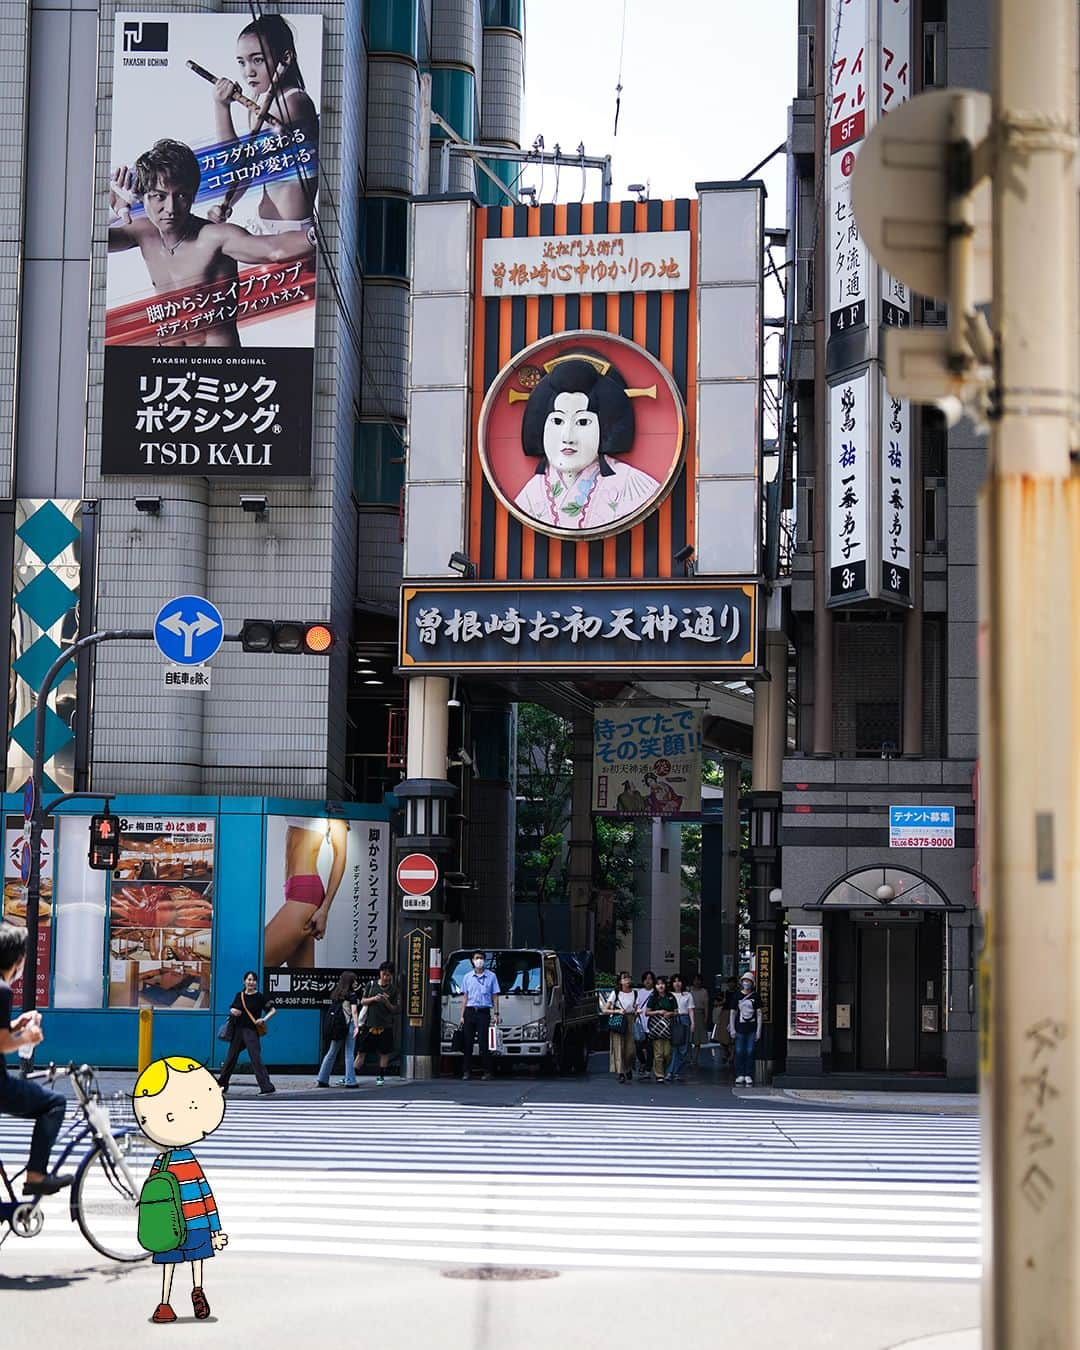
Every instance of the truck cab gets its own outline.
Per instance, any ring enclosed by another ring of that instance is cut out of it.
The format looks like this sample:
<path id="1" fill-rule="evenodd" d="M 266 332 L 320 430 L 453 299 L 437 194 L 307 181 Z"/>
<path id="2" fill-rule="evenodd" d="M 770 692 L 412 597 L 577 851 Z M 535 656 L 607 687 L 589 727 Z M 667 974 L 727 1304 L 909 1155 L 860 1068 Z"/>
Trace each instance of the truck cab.
<path id="1" fill-rule="evenodd" d="M 484 952 L 487 968 L 495 973 L 501 991 L 499 1004 L 503 1062 L 531 1061 L 547 1072 L 586 1071 L 594 1030 L 598 1020 L 592 961 L 590 953 L 566 954 L 546 949 L 492 949 Z M 461 1022 L 463 982 L 471 967 L 473 949 L 452 952 L 444 963 L 441 1008 L 441 1055 L 454 1056 L 453 1037 Z"/>

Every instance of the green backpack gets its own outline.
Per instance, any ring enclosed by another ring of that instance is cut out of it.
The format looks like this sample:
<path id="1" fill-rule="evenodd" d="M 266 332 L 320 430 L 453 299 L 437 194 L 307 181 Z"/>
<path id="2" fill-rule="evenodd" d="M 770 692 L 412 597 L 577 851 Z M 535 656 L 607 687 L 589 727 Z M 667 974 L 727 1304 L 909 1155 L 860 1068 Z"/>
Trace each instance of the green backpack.
<path id="1" fill-rule="evenodd" d="M 161 1253 L 175 1249 L 184 1243 L 187 1232 L 178 1180 L 168 1169 L 172 1153 L 161 1155 L 163 1160 L 159 1169 L 152 1171 L 142 1188 L 139 1199 L 137 1240 L 144 1249 L 152 1253 Z"/>

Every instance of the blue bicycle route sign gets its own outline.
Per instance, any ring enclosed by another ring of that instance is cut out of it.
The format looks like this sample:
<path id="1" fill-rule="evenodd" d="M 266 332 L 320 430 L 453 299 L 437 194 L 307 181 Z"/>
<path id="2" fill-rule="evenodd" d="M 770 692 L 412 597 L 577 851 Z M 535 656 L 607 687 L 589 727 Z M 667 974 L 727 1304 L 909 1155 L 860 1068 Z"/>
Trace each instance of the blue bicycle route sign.
<path id="1" fill-rule="evenodd" d="M 188 595 L 171 598 L 158 612 L 154 626 L 154 636 L 157 647 L 167 661 L 180 665 L 200 665 L 210 660 L 218 652 L 224 637 L 224 627 L 221 615 L 214 605 L 203 597 Z"/>

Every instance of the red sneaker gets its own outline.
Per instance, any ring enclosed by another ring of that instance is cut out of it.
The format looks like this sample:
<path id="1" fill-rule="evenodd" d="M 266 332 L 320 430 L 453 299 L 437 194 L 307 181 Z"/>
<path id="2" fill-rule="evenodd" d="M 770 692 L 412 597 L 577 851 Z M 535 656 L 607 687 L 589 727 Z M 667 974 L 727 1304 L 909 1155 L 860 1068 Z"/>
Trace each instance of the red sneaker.
<path id="1" fill-rule="evenodd" d="M 191 1297 L 195 1318 L 198 1320 L 206 1320 L 210 1315 L 210 1308 L 202 1287 L 197 1286 L 192 1288 Z"/>
<path id="2" fill-rule="evenodd" d="M 151 1319 L 155 1323 L 167 1323 L 176 1321 L 176 1314 L 169 1304 L 165 1303 L 159 1303 Z"/>

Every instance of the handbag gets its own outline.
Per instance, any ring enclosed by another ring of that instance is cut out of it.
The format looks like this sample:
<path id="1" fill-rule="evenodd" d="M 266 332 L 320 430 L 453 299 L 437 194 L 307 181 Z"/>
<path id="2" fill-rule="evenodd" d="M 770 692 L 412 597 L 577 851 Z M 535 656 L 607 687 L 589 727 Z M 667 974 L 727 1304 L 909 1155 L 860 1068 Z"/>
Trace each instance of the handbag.
<path id="1" fill-rule="evenodd" d="M 243 993 L 241 993 L 241 1001 L 245 1012 L 252 1024 L 257 1034 L 261 1037 L 266 1035 L 267 1029 L 265 1025 L 257 1021 L 251 1014 L 246 1005 L 246 999 Z"/>
<path id="2" fill-rule="evenodd" d="M 671 1028 L 671 1038 L 673 1047 L 680 1048 L 687 1045 L 689 1038 L 689 1027 L 680 1019 L 676 1019 Z"/>
<path id="3" fill-rule="evenodd" d="M 464 1054 L 464 1030 L 463 1025 L 459 1023 L 455 1029 L 452 1036 L 450 1045 L 451 1053 L 460 1054 Z"/>
<path id="4" fill-rule="evenodd" d="M 655 1012 L 648 1017 L 648 1036 L 654 1040 L 671 1040 L 672 1030 L 669 1017 Z"/>
<path id="5" fill-rule="evenodd" d="M 233 1027 L 231 1018 L 227 1018 L 218 1028 L 216 1034 L 216 1038 L 221 1041 L 230 1042 L 233 1037 Z"/>
<path id="6" fill-rule="evenodd" d="M 642 1044 L 646 1042 L 648 1038 L 648 1032 L 640 1016 L 635 1015 L 634 1019 L 633 1034 L 635 1043 Z"/>

